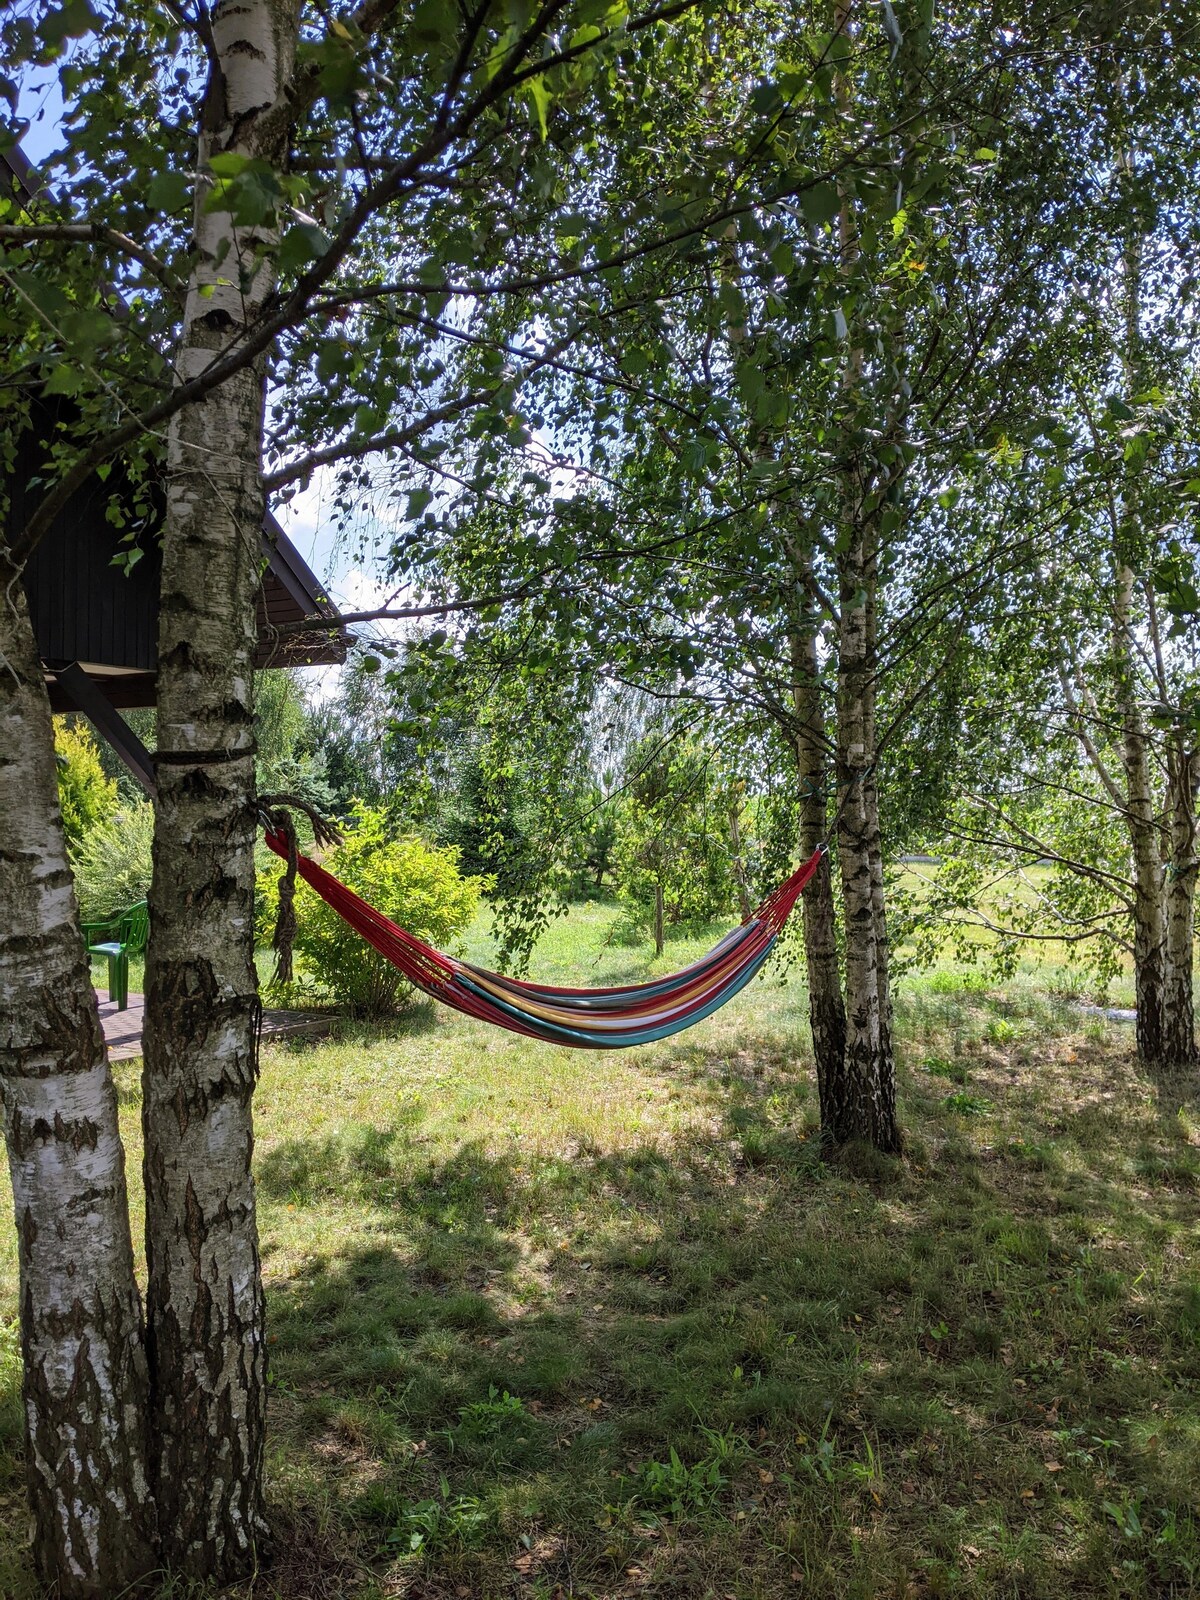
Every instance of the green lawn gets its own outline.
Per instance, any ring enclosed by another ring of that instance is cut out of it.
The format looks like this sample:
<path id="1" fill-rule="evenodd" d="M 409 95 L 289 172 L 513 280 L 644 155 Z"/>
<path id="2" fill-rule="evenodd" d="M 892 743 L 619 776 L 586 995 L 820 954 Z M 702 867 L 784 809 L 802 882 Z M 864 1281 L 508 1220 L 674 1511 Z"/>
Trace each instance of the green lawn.
<path id="1" fill-rule="evenodd" d="M 905 980 L 896 996 L 907 1160 L 830 1168 L 819 1159 L 802 987 L 769 975 L 692 1033 L 641 1051 L 578 1054 L 516 1038 L 427 1006 L 390 1031 L 350 1030 L 334 1044 L 267 1049 L 258 1100 L 260 1213 L 272 1340 L 270 1468 L 276 1559 L 246 1595 L 381 1597 L 738 1597 L 1166 1597 L 1200 1592 L 1200 1281 L 1197 1277 L 1200 1118 L 1195 1085 L 1158 1088 L 1135 1071 L 1130 1028 L 1084 1017 L 1064 993 L 1078 985 L 1045 961 L 997 991 L 952 968 Z M 13 1249 L 6 1234 L 0 1268 L 7 1395 L 0 1413 L 0 1594 L 24 1600 Z M 580 906 L 543 941 L 537 973 L 589 983 L 641 977 L 655 969 L 644 950 L 604 946 L 612 909 Z M 118 1069 L 133 1168 L 138 1163 L 137 1063 Z M 658 970 L 681 965 L 701 942 L 669 944 Z"/>

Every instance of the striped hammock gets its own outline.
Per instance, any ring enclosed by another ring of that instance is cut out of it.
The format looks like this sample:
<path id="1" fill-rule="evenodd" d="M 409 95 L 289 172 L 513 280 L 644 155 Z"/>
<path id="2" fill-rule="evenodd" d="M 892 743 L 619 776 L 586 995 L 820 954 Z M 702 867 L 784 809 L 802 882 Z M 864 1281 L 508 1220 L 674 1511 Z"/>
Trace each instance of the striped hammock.
<path id="1" fill-rule="evenodd" d="M 820 849 L 774 891 L 742 925 L 725 936 L 708 955 L 674 975 L 644 984 L 592 989 L 567 988 L 512 979 L 437 952 L 374 909 L 313 860 L 301 854 L 296 858 L 299 874 L 319 896 L 419 990 L 467 1015 L 533 1038 L 579 1048 L 620 1048 L 657 1041 L 702 1021 L 744 988 L 765 963 L 802 891 L 818 869 L 822 853 Z M 285 860 L 288 846 L 282 833 L 268 831 L 265 842 Z"/>

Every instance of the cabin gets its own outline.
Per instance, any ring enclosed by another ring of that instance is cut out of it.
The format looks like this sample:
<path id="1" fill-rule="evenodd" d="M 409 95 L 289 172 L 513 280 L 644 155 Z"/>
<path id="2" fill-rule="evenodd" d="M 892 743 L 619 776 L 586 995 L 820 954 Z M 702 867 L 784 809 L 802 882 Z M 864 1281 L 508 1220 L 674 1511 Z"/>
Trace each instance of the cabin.
<path id="1" fill-rule="evenodd" d="M 162 495 L 151 495 L 151 511 L 137 531 L 138 559 L 131 567 L 117 559 L 130 550 L 105 515 L 114 495 L 120 498 L 122 466 L 117 462 L 104 482 L 95 476 L 73 496 L 30 557 L 23 578 L 53 711 L 84 713 L 149 793 L 154 789 L 150 758 L 118 711 L 155 704 Z M 258 630 L 257 669 L 341 663 L 349 642 L 321 585 L 270 511 L 260 529 L 263 571 L 257 602 Z M 34 404 L 31 429 L 19 443 L 8 486 L 8 530 L 20 528 L 40 497 L 39 474 L 44 471 L 45 441 L 52 436 L 60 401 L 44 398 Z M 0 183 L 31 201 L 38 188 L 37 177 L 17 147 L 0 153 Z M 320 625 L 309 631 L 296 626 L 309 620 Z"/>

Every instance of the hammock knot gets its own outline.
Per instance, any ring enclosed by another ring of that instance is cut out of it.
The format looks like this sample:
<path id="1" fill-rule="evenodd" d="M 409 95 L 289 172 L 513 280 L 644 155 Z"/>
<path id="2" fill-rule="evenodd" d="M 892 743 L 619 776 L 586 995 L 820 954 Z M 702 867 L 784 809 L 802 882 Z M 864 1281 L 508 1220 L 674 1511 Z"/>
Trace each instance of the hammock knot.
<path id="1" fill-rule="evenodd" d="M 295 885 L 299 854 L 297 834 L 292 808 L 299 809 L 307 815 L 313 827 L 315 841 L 319 847 L 340 843 L 341 835 L 337 827 L 301 798 L 290 794 L 283 793 L 258 796 L 259 817 L 264 826 L 283 840 L 286 848 L 285 867 L 278 884 L 278 906 L 273 943 L 276 959 L 273 982 L 277 984 L 290 984 L 293 978 L 293 947 L 296 930 Z"/>

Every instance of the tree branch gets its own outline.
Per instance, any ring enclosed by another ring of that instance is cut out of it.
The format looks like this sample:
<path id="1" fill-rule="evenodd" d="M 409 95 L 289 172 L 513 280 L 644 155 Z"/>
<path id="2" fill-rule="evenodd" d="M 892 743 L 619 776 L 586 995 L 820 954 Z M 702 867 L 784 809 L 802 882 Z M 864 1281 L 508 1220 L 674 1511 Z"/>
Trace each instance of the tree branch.
<path id="1" fill-rule="evenodd" d="M 150 250 L 127 235 L 105 225 L 84 223 L 78 224 L 59 223 L 55 224 L 0 224 L 0 241 L 21 244 L 40 242 L 94 243 L 116 251 L 137 262 L 166 289 L 177 303 L 183 303 L 183 285 L 166 264 Z"/>
<path id="2" fill-rule="evenodd" d="M 446 601 L 411 607 L 383 607 L 368 611 L 325 617 L 311 617 L 278 625 L 272 629 L 273 634 L 283 637 L 299 634 L 339 630 L 346 627 L 378 621 L 410 620 L 485 609 L 511 602 L 527 599 L 539 592 L 537 583 L 530 581 L 518 587 L 464 600 Z"/>

